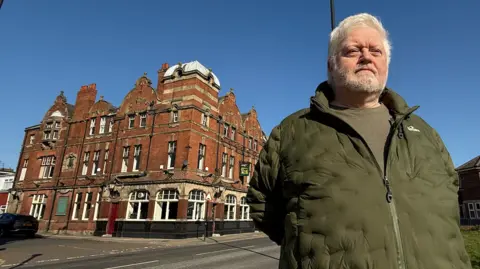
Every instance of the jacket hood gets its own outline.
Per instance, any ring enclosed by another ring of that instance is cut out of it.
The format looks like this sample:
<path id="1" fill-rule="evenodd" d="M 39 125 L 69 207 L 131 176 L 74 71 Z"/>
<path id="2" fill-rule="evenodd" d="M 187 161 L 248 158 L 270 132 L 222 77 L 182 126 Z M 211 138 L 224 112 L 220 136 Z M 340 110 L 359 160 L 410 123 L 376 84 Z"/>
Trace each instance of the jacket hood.
<path id="1" fill-rule="evenodd" d="M 390 88 L 386 87 L 382 93 L 380 97 L 380 101 L 390 110 L 392 114 L 400 116 L 407 114 L 413 109 L 408 106 L 406 101 L 397 93 Z M 325 110 L 330 110 L 330 103 L 334 98 L 334 92 L 330 85 L 325 81 L 319 84 L 315 92 L 315 96 L 311 97 L 311 103 L 316 103 L 321 106 Z M 417 107 L 412 108 L 416 109 Z"/>

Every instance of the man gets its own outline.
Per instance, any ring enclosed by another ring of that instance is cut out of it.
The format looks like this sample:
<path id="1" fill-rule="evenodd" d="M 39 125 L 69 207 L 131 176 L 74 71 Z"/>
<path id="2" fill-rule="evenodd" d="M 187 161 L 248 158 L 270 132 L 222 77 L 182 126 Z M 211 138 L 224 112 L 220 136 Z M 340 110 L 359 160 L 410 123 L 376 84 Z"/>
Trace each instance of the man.
<path id="1" fill-rule="evenodd" d="M 298 269 L 316 268 L 397 269 L 463 269 L 471 267 L 459 226 L 459 210 L 457 199 L 457 176 L 450 156 L 437 132 L 413 112 L 419 107 L 409 107 L 402 97 L 386 87 L 391 51 L 387 33 L 378 19 L 368 14 L 359 14 L 345 19 L 331 32 L 328 53 L 328 81 L 319 85 L 308 109 L 304 109 L 289 116 L 273 129 L 256 166 L 247 197 L 254 225 L 282 247 L 279 268 Z"/>

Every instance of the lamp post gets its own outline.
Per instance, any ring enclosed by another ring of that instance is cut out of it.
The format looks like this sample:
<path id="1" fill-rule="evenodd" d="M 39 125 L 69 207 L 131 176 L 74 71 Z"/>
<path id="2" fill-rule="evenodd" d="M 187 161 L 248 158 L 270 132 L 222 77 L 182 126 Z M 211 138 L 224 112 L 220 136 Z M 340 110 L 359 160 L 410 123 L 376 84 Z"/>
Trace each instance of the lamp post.
<path id="1" fill-rule="evenodd" d="M 333 30 L 335 27 L 335 15 L 334 4 L 334 0 L 330 0 L 330 7 L 331 23 L 331 29 Z"/>

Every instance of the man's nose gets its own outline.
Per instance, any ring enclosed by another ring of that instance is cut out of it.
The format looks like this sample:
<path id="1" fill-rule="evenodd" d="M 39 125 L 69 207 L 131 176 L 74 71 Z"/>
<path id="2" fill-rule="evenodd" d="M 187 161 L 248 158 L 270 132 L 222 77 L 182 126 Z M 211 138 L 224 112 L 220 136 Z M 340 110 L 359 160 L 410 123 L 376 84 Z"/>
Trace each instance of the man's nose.
<path id="1" fill-rule="evenodd" d="M 369 63 L 373 61 L 373 56 L 367 48 L 363 48 L 361 51 L 360 62 L 365 63 Z"/>

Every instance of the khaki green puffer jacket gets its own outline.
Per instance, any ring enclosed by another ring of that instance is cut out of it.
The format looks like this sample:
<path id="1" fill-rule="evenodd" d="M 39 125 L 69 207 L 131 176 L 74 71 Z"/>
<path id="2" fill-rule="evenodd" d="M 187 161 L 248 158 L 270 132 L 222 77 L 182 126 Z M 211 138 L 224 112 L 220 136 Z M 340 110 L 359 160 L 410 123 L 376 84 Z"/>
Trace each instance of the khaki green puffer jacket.
<path id="1" fill-rule="evenodd" d="M 450 156 L 436 131 L 420 118 L 412 113 L 416 108 L 409 108 L 404 100 L 392 90 L 386 89 L 380 100 L 388 107 L 393 117 L 385 159 L 385 175 L 381 170 L 367 145 L 356 131 L 331 113 L 329 102 L 333 95 L 330 87 L 324 81 L 317 89 L 315 97 L 311 98 L 311 108 L 299 111 L 289 116 L 273 129 L 256 165 L 247 196 L 251 216 L 257 228 L 265 233 L 282 247 L 279 268 L 292 269 L 438 269 L 471 269 L 470 262 L 459 227 L 459 210 L 457 196 L 457 175 Z"/>

